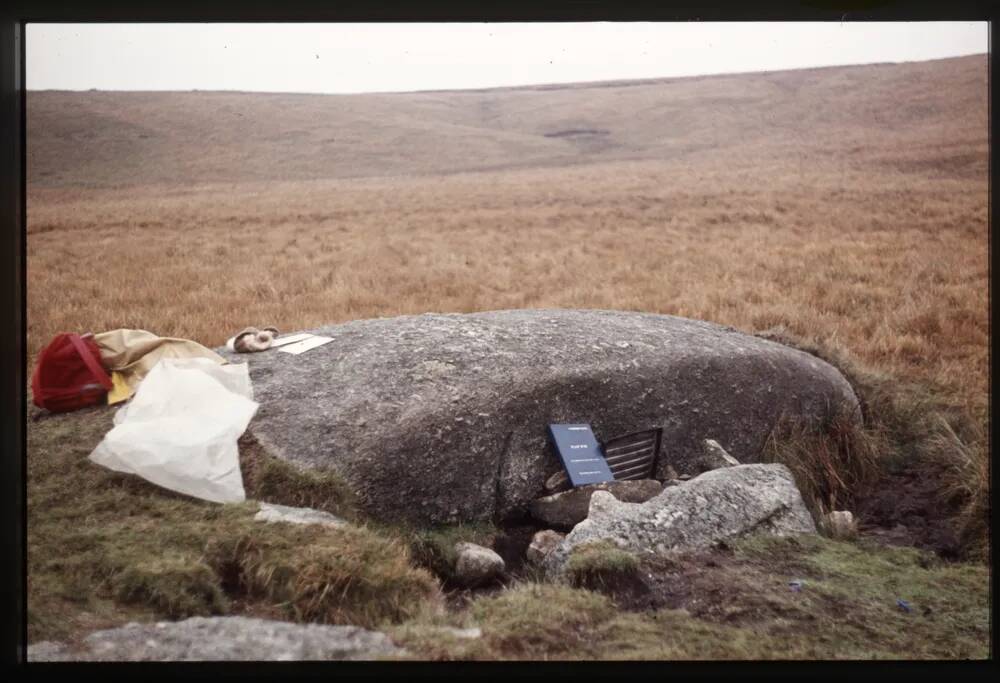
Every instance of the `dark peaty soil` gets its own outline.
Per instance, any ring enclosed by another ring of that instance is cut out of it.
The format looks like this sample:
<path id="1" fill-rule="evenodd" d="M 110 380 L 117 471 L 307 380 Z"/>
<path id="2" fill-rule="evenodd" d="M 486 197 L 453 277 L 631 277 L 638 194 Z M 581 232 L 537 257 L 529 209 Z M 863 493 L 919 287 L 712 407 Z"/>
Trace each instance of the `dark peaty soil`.
<path id="1" fill-rule="evenodd" d="M 868 496 L 859 501 L 854 512 L 858 521 L 860 534 L 887 545 L 911 546 L 932 551 L 944 559 L 958 559 L 961 548 L 960 540 L 950 520 L 957 512 L 957 503 L 947 504 L 942 501 L 940 495 L 941 478 L 931 471 L 910 468 L 901 472 L 887 474 Z"/>

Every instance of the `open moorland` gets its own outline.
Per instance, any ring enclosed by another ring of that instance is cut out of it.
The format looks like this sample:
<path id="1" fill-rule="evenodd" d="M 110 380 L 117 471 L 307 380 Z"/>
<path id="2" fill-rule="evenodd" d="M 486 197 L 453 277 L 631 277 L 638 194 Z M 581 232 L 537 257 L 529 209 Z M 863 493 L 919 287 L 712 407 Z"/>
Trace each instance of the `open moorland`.
<path id="1" fill-rule="evenodd" d="M 615 611 L 613 599 L 582 587 L 552 586 L 523 577 L 507 591 L 475 597 L 432 618 L 422 610 L 435 581 L 417 561 L 433 542 L 377 526 L 341 543 L 392 558 L 393 566 L 366 568 L 368 585 L 386 587 L 378 600 L 341 603 L 310 617 L 317 620 L 385 625 L 413 652 L 434 658 L 573 658 L 582 654 L 555 634 L 571 631 L 597 645 L 588 657 L 983 657 L 987 653 L 989 476 L 988 429 L 989 301 L 987 59 L 980 55 L 946 60 L 678 79 L 395 94 L 325 95 L 201 92 L 32 92 L 28 93 L 27 362 L 58 332 L 140 328 L 217 347 L 245 325 L 275 324 L 283 333 L 346 320 L 411 313 L 554 307 L 624 309 L 695 317 L 774 337 L 829 359 L 845 373 L 868 408 L 865 438 L 882 454 L 862 489 L 846 485 L 855 464 L 840 456 L 795 472 L 802 479 L 825 477 L 824 504 L 849 503 L 862 517 L 862 540 L 779 544 L 787 569 L 814 577 L 819 593 L 793 600 L 766 561 L 775 548 L 751 543 L 670 570 L 696 588 L 654 610 Z M 101 625 L 205 613 L 269 614 L 278 609 L 268 590 L 226 595 L 205 536 L 249 533 L 249 512 L 224 512 L 97 469 L 84 459 L 110 425 L 109 410 L 28 423 L 29 639 L 72 638 Z M 900 590 L 898 580 L 922 595 L 935 616 L 902 614 L 874 592 Z M 484 637 L 470 645 L 433 629 L 474 623 L 482 625 Z M 363 566 L 304 532 L 300 542 L 340 558 L 346 576 Z M 283 541 L 260 532 L 261 558 L 283 556 Z M 802 638 L 782 650 L 792 630 Z"/>

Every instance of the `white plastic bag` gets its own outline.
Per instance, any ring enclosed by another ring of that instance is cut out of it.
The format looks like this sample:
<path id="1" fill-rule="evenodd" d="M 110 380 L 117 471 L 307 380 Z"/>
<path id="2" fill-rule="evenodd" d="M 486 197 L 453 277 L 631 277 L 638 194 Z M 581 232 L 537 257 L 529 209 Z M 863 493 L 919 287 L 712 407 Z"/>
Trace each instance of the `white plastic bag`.
<path id="1" fill-rule="evenodd" d="M 237 440 L 247 427 L 259 404 L 254 402 L 247 364 L 219 365 L 209 358 L 164 358 L 158 362 L 143 380 L 130 402 L 116 413 L 113 427 L 89 457 L 92 461 L 114 470 L 138 475 L 153 483 L 178 492 L 215 502 L 238 502 L 246 499 L 239 463 Z"/>

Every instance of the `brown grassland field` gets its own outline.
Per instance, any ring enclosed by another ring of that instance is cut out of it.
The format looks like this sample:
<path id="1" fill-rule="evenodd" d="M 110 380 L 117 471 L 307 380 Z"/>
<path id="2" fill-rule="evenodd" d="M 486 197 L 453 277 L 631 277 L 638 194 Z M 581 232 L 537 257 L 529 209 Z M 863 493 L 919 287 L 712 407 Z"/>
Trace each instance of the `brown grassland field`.
<path id="1" fill-rule="evenodd" d="M 558 307 L 638 310 L 692 317 L 777 336 L 837 361 L 875 412 L 871 436 L 889 448 L 912 451 L 903 470 L 882 467 L 880 481 L 912 488 L 916 471 L 941 494 L 926 504 L 947 511 L 964 558 L 986 558 L 989 508 L 988 398 L 989 325 L 987 60 L 979 55 L 949 60 L 663 80 L 403 94 L 329 95 L 222 93 L 29 92 L 28 99 L 27 343 L 29 371 L 38 352 L 56 332 L 138 328 L 216 346 L 247 324 L 272 324 L 287 332 L 353 319 L 415 313 Z"/>

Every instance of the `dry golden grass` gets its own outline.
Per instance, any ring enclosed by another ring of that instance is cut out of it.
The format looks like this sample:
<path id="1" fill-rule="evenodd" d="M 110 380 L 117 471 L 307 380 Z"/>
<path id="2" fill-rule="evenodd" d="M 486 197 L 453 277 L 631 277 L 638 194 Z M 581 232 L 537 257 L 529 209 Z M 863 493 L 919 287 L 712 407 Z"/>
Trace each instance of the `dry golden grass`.
<path id="1" fill-rule="evenodd" d="M 269 323 L 288 331 L 352 319 L 432 311 L 468 311 L 528 307 L 569 307 L 643 310 L 711 320 L 753 332 L 782 324 L 798 336 L 843 347 L 868 364 L 902 376 L 939 383 L 981 406 L 987 393 L 988 273 L 985 181 L 933 179 L 905 174 L 782 173 L 780 169 L 702 171 L 693 177 L 685 169 L 645 162 L 399 181 L 326 181 L 231 188 L 207 185 L 167 196 L 103 191 L 86 198 L 59 201 L 58 190 L 38 192 L 30 208 L 28 244 L 28 348 L 31 358 L 54 333 L 134 327 L 217 345 L 247 324 Z"/>
<path id="2" fill-rule="evenodd" d="M 383 96 L 265 96 L 226 94 L 33 94 L 29 99 L 29 187 L 27 260 L 29 364 L 54 333 L 132 327 L 217 345 L 248 324 L 271 324 L 287 332 L 353 319 L 414 313 L 548 307 L 629 309 L 707 319 L 752 332 L 781 327 L 804 343 L 831 349 L 872 372 L 928 387 L 986 425 L 988 392 L 988 150 L 985 58 L 981 56 L 936 62 L 685 80 L 638 85 Z M 951 490 L 962 489 L 988 511 L 988 449 L 960 439 Z M 612 131 L 601 139 L 553 138 L 545 132 L 585 127 Z M 343 136 L 327 139 L 342 124 Z"/>

